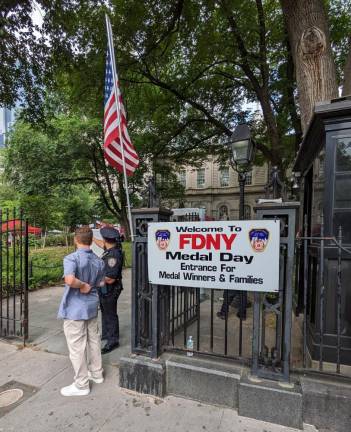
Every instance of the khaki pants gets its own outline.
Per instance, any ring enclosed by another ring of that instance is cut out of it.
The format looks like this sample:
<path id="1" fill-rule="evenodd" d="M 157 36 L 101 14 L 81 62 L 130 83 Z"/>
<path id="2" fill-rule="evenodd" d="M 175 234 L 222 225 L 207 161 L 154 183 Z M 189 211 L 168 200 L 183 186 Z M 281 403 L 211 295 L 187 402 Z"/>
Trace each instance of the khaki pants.
<path id="1" fill-rule="evenodd" d="M 77 387 L 81 389 L 89 388 L 88 369 L 94 378 L 101 378 L 103 374 L 101 352 L 101 342 L 97 317 L 89 320 L 64 320 L 63 326 L 69 352 L 69 356 L 72 363 L 75 374 L 74 380 Z"/>

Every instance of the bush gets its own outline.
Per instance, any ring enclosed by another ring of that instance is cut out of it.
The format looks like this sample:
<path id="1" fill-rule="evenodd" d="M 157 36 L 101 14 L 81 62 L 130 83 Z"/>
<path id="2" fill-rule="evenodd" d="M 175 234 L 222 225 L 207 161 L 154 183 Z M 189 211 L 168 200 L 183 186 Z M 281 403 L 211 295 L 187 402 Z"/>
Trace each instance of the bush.
<path id="1" fill-rule="evenodd" d="M 45 238 L 45 247 L 58 246 L 66 246 L 67 243 L 68 245 L 69 246 L 73 246 L 74 242 L 73 239 L 75 234 L 71 233 L 70 232 L 67 236 L 63 234 L 57 235 L 49 235 Z M 41 245 L 43 245 L 44 243 L 44 238 L 42 238 L 41 241 Z"/>
<path id="2" fill-rule="evenodd" d="M 63 283 L 63 258 L 68 254 L 74 251 L 74 247 L 51 246 L 48 247 L 30 250 L 30 289 L 35 289 L 46 286 L 51 286 Z M 123 249 L 125 257 L 124 267 L 131 267 L 132 257 L 132 250 L 130 242 L 123 242 Z"/>
<path id="3" fill-rule="evenodd" d="M 74 251 L 74 247 L 48 247 L 43 249 L 32 250 L 30 254 L 30 289 L 35 289 L 44 286 L 52 286 L 63 282 L 63 257 Z"/>
<path id="4" fill-rule="evenodd" d="M 28 237 L 29 246 L 30 248 L 35 247 L 39 247 L 41 244 L 41 238 L 32 234 L 29 234 Z"/>
<path id="5" fill-rule="evenodd" d="M 124 267 L 126 268 L 130 268 L 132 264 L 132 246 L 131 242 L 123 242 L 122 245 L 123 250 L 124 254 Z"/>

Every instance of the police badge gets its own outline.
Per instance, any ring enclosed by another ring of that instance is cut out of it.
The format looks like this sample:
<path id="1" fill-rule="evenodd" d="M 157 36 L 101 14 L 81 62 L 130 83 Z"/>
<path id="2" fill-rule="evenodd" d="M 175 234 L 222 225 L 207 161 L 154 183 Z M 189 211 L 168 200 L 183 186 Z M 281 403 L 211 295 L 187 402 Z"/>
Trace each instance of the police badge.
<path id="1" fill-rule="evenodd" d="M 117 265 L 117 259 L 112 257 L 110 258 L 108 258 L 107 262 L 108 266 L 112 268 L 115 267 L 116 263 Z"/>
<path id="2" fill-rule="evenodd" d="M 266 229 L 253 229 L 249 231 L 249 238 L 252 249 L 256 252 L 263 252 L 265 249 L 268 243 L 269 235 L 269 231 Z"/>
<path id="3" fill-rule="evenodd" d="M 161 250 L 165 250 L 168 248 L 170 241 L 170 231 L 168 230 L 157 230 L 155 234 L 156 239 L 156 243 L 159 249 Z"/>

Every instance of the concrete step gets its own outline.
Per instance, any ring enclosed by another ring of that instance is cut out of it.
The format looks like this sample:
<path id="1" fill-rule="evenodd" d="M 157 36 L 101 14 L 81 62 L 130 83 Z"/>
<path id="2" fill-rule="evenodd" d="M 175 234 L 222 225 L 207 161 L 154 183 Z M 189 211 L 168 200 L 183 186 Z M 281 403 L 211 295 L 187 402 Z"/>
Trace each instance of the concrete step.
<path id="1" fill-rule="evenodd" d="M 120 386 L 135 391 L 161 397 L 167 394 L 186 398 L 209 404 L 227 407 L 237 410 L 239 415 L 294 428 L 302 429 L 304 423 L 315 425 L 320 431 L 351 432 L 351 386 L 350 382 L 334 376 L 330 380 L 324 377 L 293 375 L 290 384 L 252 377 L 248 368 L 239 365 L 228 359 L 221 359 L 209 357 L 189 357 L 185 355 L 166 353 L 160 359 L 154 360 L 141 356 L 134 356 L 121 359 L 119 372 L 120 378 Z"/>
<path id="2" fill-rule="evenodd" d="M 303 428 L 303 399 L 301 387 L 298 382 L 290 385 L 270 380 L 252 379 L 247 372 L 242 375 L 239 386 L 239 407 L 238 411 L 239 415 L 286 426 L 301 429 Z"/>
<path id="3" fill-rule="evenodd" d="M 189 357 L 177 355 L 170 355 L 165 362 L 166 366 L 167 384 L 167 393 L 173 395 L 180 396 L 207 403 L 237 409 L 238 405 L 238 389 L 241 373 L 241 369 L 230 364 L 216 360 L 210 360 L 208 361 L 194 357 Z"/>
<path id="4" fill-rule="evenodd" d="M 300 379 L 303 395 L 303 416 L 305 422 L 315 425 L 319 430 L 323 430 L 337 432 L 351 432 L 351 386 L 349 382 L 346 382 L 341 379 L 337 380 L 334 379 L 302 377 Z"/>

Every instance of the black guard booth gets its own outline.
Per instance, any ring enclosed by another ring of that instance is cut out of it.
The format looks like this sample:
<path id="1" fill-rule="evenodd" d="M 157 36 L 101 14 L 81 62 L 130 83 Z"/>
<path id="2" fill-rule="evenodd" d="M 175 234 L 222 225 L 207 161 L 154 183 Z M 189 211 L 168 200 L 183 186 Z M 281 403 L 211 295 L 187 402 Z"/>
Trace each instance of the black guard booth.
<path id="1" fill-rule="evenodd" d="M 307 350 L 311 360 L 321 360 L 333 363 L 337 362 L 337 344 L 339 340 L 341 364 L 351 365 L 351 255 L 344 250 L 340 253 L 341 257 L 341 289 L 338 289 L 338 257 L 339 249 L 332 240 L 321 241 L 321 237 L 334 237 L 338 239 L 340 226 L 343 247 L 351 250 L 351 100 L 339 100 L 317 105 L 310 125 L 295 161 L 294 172 L 300 172 L 301 178 L 302 204 L 300 212 L 300 234 L 311 238 L 304 243 L 307 247 L 307 269 L 300 265 L 299 272 L 299 293 L 303 292 L 304 277 L 307 281 L 307 292 L 305 309 L 307 314 Z M 338 313 L 339 307 L 339 339 L 338 337 Z M 340 300 L 338 309 L 338 293 Z"/>

